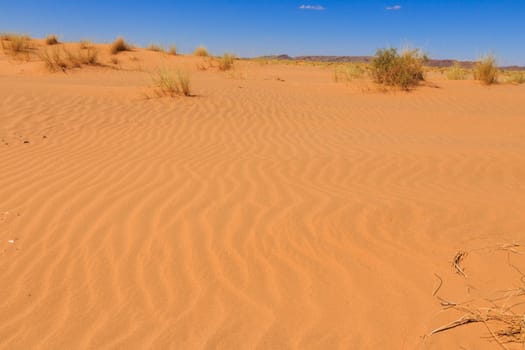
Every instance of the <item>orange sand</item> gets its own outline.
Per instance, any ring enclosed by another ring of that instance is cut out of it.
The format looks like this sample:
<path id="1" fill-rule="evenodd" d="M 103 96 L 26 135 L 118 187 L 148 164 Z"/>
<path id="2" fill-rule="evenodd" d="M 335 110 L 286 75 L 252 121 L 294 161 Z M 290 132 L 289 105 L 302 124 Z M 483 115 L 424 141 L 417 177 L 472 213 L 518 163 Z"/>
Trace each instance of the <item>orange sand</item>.
<path id="1" fill-rule="evenodd" d="M 495 297 L 502 291 L 521 286 L 520 276 L 508 263 L 508 257 L 525 272 L 524 257 L 495 247 L 522 240 L 525 233 L 525 85 L 482 86 L 472 81 L 448 81 L 434 73 L 428 79 L 438 87 L 423 86 L 410 93 L 367 91 L 371 83 L 334 83 L 331 68 L 238 61 L 234 72 L 200 71 L 196 68 L 203 58 L 170 56 L 142 50 L 119 54 L 120 68 L 87 67 L 65 73 L 47 73 L 41 61 L 21 62 L 0 54 L 0 348 L 7 349 L 416 349 L 499 349 L 483 324 L 469 325 L 425 338 L 430 331 L 462 316 L 454 310 L 443 311 L 433 293 L 442 278 L 438 296 L 457 302 Z M 190 69 L 195 97 L 145 99 L 155 67 Z M 450 263 L 458 250 L 472 251 L 463 262 L 467 278 L 456 274 Z M 100 61 L 110 64 L 106 46 Z"/>

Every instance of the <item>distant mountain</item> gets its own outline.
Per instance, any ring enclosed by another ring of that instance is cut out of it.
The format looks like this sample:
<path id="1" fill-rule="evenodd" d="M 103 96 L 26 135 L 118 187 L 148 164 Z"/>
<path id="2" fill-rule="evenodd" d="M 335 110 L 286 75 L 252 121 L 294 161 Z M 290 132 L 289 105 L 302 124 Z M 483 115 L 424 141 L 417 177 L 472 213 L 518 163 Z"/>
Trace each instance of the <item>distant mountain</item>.
<path id="1" fill-rule="evenodd" d="M 345 63 L 343 62 L 354 63 L 369 63 L 373 58 L 373 56 L 299 56 L 293 57 L 286 54 L 274 55 L 257 57 L 260 59 L 292 60 L 303 61 L 324 62 Z M 461 61 L 449 59 L 430 59 L 426 64 L 427 66 L 434 67 L 451 67 L 457 62 L 464 68 L 474 68 L 476 61 Z M 501 69 L 514 70 L 525 70 L 525 67 L 521 66 L 517 66 L 506 66 L 500 67 Z"/>

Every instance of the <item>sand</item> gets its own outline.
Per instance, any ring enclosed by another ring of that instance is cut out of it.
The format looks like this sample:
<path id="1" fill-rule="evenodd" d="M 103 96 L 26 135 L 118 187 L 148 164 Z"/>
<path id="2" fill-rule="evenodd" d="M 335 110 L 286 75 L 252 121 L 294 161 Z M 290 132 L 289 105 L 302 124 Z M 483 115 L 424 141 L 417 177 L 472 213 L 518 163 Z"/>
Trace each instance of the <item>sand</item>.
<path id="1" fill-rule="evenodd" d="M 462 316 L 455 310 L 443 310 L 436 296 L 457 302 L 495 298 L 505 291 L 523 286 L 519 274 L 508 261 L 525 271 L 525 259 L 503 245 L 522 242 L 525 232 L 525 87 L 503 84 L 487 87 L 472 81 L 448 81 L 438 73 L 429 74 L 430 85 L 408 92 L 378 92 L 368 82 L 334 83 L 331 68 L 254 62 L 237 62 L 234 71 L 198 70 L 204 58 L 171 56 L 139 50 L 119 54 L 119 68 L 87 67 L 62 73 L 48 73 L 41 61 L 16 61 L 0 52 L 0 349 L 499 349 L 482 322 L 427 337 L 432 330 Z M 189 69 L 195 97 L 150 98 L 150 73 L 158 67 Z M 461 250 L 470 252 L 462 262 L 466 278 L 457 273 L 451 265 L 455 254 Z M 110 66 L 108 53 L 100 58 Z"/>

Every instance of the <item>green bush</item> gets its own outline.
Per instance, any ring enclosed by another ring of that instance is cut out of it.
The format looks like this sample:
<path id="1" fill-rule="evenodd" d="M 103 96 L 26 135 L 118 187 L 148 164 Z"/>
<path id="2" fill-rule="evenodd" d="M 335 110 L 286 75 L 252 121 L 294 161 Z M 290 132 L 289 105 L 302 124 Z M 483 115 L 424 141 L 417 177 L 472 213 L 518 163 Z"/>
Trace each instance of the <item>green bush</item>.
<path id="1" fill-rule="evenodd" d="M 426 56 L 421 54 L 419 50 L 414 50 L 406 51 L 400 54 L 394 47 L 389 49 L 379 49 L 371 64 L 371 73 L 373 78 L 376 82 L 384 85 L 398 87 L 407 90 L 419 84 L 419 82 L 424 80 L 423 63 L 427 60 Z"/>

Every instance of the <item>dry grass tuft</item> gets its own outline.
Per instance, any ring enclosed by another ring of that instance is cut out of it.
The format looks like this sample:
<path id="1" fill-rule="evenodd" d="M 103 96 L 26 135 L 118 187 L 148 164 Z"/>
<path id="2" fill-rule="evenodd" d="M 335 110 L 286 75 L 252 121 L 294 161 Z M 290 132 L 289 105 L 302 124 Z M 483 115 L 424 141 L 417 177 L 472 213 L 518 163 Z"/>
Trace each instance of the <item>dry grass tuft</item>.
<path id="1" fill-rule="evenodd" d="M 89 40 L 81 40 L 79 44 L 80 44 L 80 49 L 84 49 L 93 48 L 94 46 L 93 42 L 92 42 Z"/>
<path id="2" fill-rule="evenodd" d="M 490 85 L 497 82 L 497 78 L 499 73 L 494 55 L 487 55 L 478 61 L 475 68 L 475 79 L 481 82 L 486 85 Z"/>
<path id="3" fill-rule="evenodd" d="M 443 284 L 443 280 L 437 274 L 436 276 L 439 280 L 439 286 L 434 290 L 433 294 L 439 301 L 444 310 L 452 309 L 462 313 L 461 317 L 447 324 L 432 330 L 428 335 L 430 336 L 472 323 L 483 323 L 490 334 L 490 338 L 494 340 L 503 349 L 510 349 L 507 345 L 513 343 L 525 348 L 525 314 L 521 313 L 517 308 L 524 304 L 523 298 L 525 297 L 525 274 L 519 270 L 517 266 L 511 263 L 511 254 L 521 255 L 521 252 L 517 250 L 521 245 L 514 243 L 510 244 L 506 244 L 495 247 L 488 247 L 489 250 L 502 250 L 507 251 L 508 266 L 518 272 L 521 276 L 522 285 L 514 289 L 500 291 L 504 294 L 500 297 L 492 300 L 488 299 L 482 299 L 486 306 L 482 307 L 478 304 L 479 300 L 474 304 L 474 299 L 465 304 L 455 303 L 440 297 L 437 294 Z M 463 259 L 467 257 L 468 252 L 460 251 L 455 256 L 453 260 L 453 265 L 456 272 L 466 277 L 460 264 Z"/>
<path id="4" fill-rule="evenodd" d="M 418 50 L 408 50 L 399 54 L 394 47 L 389 49 L 381 49 L 377 51 L 376 55 L 371 64 L 371 71 L 373 79 L 378 83 L 387 86 L 399 87 L 404 90 L 408 90 L 413 87 L 417 86 L 420 82 L 424 80 L 423 64 L 428 58 Z"/>
<path id="5" fill-rule="evenodd" d="M 232 69 L 234 64 L 235 58 L 236 56 L 232 54 L 226 53 L 219 59 L 218 66 L 221 71 L 226 71 Z"/>
<path id="6" fill-rule="evenodd" d="M 335 82 L 349 82 L 355 79 L 361 78 L 365 75 L 365 71 L 361 65 L 355 64 L 343 64 L 345 65 L 340 65 L 335 68 L 333 77 Z"/>
<path id="7" fill-rule="evenodd" d="M 505 82 L 506 81 L 508 83 L 514 84 L 518 84 L 517 85 L 525 83 L 525 74 L 524 72 L 514 71 L 512 72 L 507 73 Z"/>
<path id="8" fill-rule="evenodd" d="M 129 51 L 131 50 L 131 46 L 127 43 L 125 41 L 122 37 L 118 37 L 111 45 L 110 50 L 111 54 L 117 54 L 120 52 Z"/>
<path id="9" fill-rule="evenodd" d="M 59 42 L 57 36 L 55 34 L 51 34 L 47 36 L 45 40 L 46 45 L 55 45 L 59 44 Z"/>
<path id="10" fill-rule="evenodd" d="M 168 53 L 171 55 L 175 55 L 173 56 L 177 55 L 177 49 L 176 45 L 171 45 L 168 51 Z"/>
<path id="11" fill-rule="evenodd" d="M 208 57 L 209 55 L 208 50 L 203 46 L 199 46 L 194 52 L 195 57 L 196 56 L 203 57 Z"/>
<path id="12" fill-rule="evenodd" d="M 1 37 L 1 43 L 3 51 L 7 54 L 13 56 L 17 56 L 21 54 L 25 54 L 27 58 L 32 48 L 30 38 L 28 35 L 12 34 L 3 34 Z"/>
<path id="13" fill-rule="evenodd" d="M 155 44 L 150 44 L 146 49 L 151 51 L 158 52 L 165 52 L 165 50 L 162 46 Z"/>
<path id="14" fill-rule="evenodd" d="M 79 68 L 83 65 L 98 65 L 98 50 L 92 47 L 85 49 L 80 48 L 75 52 L 71 51 L 65 48 L 58 47 L 54 47 L 49 49 L 45 48 L 39 55 L 40 59 L 44 62 L 49 71 L 54 72 L 61 70 L 63 71 L 74 68 Z"/>
<path id="15" fill-rule="evenodd" d="M 153 83 L 155 87 L 155 91 L 156 95 L 160 97 L 167 96 L 171 97 L 178 96 L 191 96 L 190 81 L 188 73 L 179 70 L 174 75 L 170 70 L 162 69 L 157 71 L 153 77 Z"/>
<path id="16" fill-rule="evenodd" d="M 452 67 L 448 69 L 447 74 L 447 79 L 450 80 L 464 80 L 466 77 L 466 73 L 465 71 L 457 61 Z"/>

